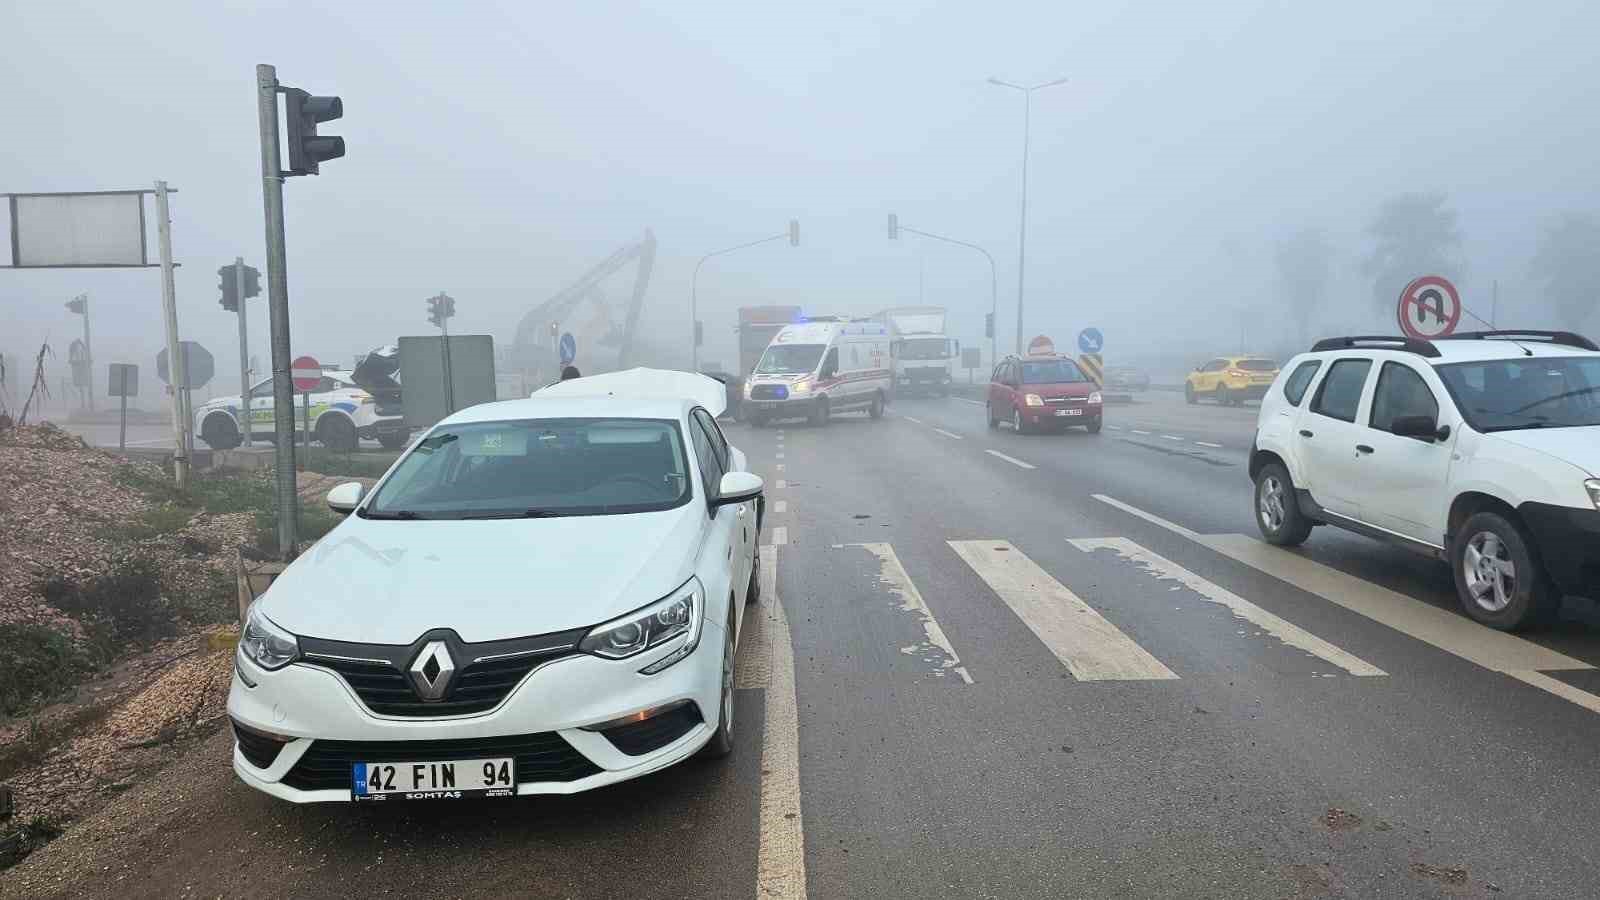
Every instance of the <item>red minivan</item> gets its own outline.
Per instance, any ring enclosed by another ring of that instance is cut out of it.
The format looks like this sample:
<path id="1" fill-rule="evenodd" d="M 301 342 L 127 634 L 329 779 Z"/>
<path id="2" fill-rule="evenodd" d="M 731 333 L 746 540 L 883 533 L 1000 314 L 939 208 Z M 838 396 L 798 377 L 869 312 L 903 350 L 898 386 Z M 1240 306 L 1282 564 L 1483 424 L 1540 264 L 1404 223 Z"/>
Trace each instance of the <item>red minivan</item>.
<path id="1" fill-rule="evenodd" d="M 1058 429 L 1080 426 L 1092 433 L 1098 433 L 1102 427 L 1103 398 L 1099 387 L 1071 358 L 1060 356 L 1007 357 L 995 368 L 988 391 L 987 418 L 990 429 L 998 428 L 1001 422 L 1009 422 L 1018 434 L 1040 429 Z"/>

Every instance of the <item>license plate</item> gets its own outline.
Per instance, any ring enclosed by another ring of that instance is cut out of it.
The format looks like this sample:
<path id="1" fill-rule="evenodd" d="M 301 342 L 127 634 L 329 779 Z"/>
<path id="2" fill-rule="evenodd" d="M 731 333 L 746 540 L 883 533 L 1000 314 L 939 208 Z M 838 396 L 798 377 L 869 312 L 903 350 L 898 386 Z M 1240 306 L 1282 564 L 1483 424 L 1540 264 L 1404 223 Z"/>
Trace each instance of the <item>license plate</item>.
<path id="1" fill-rule="evenodd" d="M 1083 410 L 1080 408 L 1070 408 L 1066 409 L 1057 409 L 1054 414 L 1059 417 L 1070 416 L 1078 416 L 1083 414 Z"/>
<path id="2" fill-rule="evenodd" d="M 352 800 L 390 800 L 460 799 L 483 797 L 512 797 L 517 794 L 514 758 L 491 758 L 447 761 L 380 763 L 354 763 L 352 775 Z"/>

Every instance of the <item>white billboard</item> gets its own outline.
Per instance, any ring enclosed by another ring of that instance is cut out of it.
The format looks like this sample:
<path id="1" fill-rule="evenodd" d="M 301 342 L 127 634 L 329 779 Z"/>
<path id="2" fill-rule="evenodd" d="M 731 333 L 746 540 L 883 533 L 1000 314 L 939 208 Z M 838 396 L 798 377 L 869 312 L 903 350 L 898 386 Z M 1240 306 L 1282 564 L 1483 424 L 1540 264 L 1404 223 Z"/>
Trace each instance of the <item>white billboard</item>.
<path id="1" fill-rule="evenodd" d="M 142 192 L 96 192 L 92 193 L 16 194 L 9 196 L 12 267 L 104 267 L 149 265 L 146 250 Z"/>

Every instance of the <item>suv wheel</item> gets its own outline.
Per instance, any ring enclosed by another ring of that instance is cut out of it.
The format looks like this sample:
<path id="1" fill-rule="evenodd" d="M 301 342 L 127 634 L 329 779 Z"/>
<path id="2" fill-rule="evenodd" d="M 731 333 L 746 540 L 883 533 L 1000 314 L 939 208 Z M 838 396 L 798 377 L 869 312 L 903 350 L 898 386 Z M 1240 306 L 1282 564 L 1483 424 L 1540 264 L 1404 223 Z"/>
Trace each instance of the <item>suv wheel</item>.
<path id="1" fill-rule="evenodd" d="M 1459 599 L 1466 613 L 1477 621 L 1500 630 L 1520 629 L 1553 612 L 1558 600 L 1546 575 L 1523 531 L 1513 522 L 1497 512 L 1479 512 L 1468 519 L 1459 529 L 1450 549 L 1450 560 Z"/>
<path id="2" fill-rule="evenodd" d="M 1256 476 L 1255 499 L 1257 525 L 1267 543 L 1279 546 L 1298 546 L 1309 537 L 1313 524 L 1299 509 L 1293 483 L 1285 468 L 1280 463 L 1270 463 L 1262 468 Z"/>

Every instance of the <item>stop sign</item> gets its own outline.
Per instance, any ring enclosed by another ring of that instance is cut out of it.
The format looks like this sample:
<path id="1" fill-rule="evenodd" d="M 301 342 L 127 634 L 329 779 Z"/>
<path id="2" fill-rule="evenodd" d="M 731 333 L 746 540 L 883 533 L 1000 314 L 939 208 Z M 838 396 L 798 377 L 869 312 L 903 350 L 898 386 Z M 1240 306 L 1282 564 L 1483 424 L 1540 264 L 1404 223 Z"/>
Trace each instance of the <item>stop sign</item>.
<path id="1" fill-rule="evenodd" d="M 187 363 L 187 383 L 185 387 L 192 389 L 203 387 L 211 380 L 214 374 L 214 360 L 210 352 L 197 342 L 189 341 L 180 341 L 180 352 Z M 163 383 L 171 384 L 173 380 L 170 374 L 168 352 L 164 349 L 157 354 L 157 376 Z"/>
<path id="2" fill-rule="evenodd" d="M 293 384 L 296 390 L 303 393 L 309 393 L 317 388 L 322 378 L 322 371 L 319 363 L 316 359 L 309 356 L 302 356 L 294 360 L 291 364 L 291 375 Z"/>

